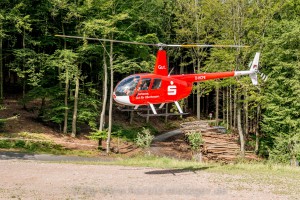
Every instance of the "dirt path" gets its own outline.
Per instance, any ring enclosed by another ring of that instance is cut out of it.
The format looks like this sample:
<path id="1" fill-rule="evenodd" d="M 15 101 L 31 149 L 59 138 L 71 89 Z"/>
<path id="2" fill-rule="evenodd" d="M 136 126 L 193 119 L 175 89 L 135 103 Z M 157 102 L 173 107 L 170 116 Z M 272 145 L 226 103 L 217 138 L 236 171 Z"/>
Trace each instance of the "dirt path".
<path id="1" fill-rule="evenodd" d="M 161 142 L 166 140 L 171 137 L 175 136 L 182 133 L 180 129 L 175 129 L 177 130 L 170 131 L 166 133 L 156 136 L 153 140 L 153 142 Z"/>
<path id="2" fill-rule="evenodd" d="M 0 160 L 0 199 L 105 199 L 205 199 L 287 199 L 287 197 L 272 193 L 270 186 L 264 185 L 259 187 L 254 183 L 240 183 L 234 180 L 236 176 L 223 174 L 224 175 L 207 172 L 204 168 L 195 171 L 191 171 L 183 169 L 170 170 L 150 168 L 115 166 L 67 164 L 49 163 L 35 161 L 13 160 Z M 227 181 L 229 177 L 231 181 Z"/>

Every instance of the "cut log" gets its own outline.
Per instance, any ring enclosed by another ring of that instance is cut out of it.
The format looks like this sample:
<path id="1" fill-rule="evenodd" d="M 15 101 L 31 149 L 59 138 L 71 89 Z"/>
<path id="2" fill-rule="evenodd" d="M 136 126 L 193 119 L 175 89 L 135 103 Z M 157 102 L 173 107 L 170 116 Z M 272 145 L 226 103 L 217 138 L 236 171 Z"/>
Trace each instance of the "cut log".
<path id="1" fill-rule="evenodd" d="M 204 142 L 201 146 L 203 157 L 208 160 L 214 160 L 219 161 L 230 162 L 235 160 L 239 158 L 240 146 L 238 142 L 239 139 L 237 135 L 219 133 L 219 129 L 217 128 L 210 127 L 206 121 L 195 121 L 193 122 L 186 122 L 181 124 L 181 130 L 186 136 L 192 133 L 198 132 L 202 134 L 202 138 Z M 248 159 L 252 159 L 256 160 L 257 156 L 255 154 L 247 152 L 246 157 Z"/>

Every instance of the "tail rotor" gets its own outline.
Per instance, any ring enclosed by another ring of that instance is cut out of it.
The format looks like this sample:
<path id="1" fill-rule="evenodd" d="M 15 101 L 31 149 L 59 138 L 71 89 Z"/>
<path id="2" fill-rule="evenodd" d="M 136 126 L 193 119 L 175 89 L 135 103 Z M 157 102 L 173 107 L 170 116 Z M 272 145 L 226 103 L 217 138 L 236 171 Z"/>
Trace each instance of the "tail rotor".
<path id="1" fill-rule="evenodd" d="M 265 74 L 259 71 L 258 72 L 260 75 L 263 81 L 266 82 L 268 78 L 269 77 Z"/>
<path id="2" fill-rule="evenodd" d="M 249 65 L 250 65 L 250 72 L 253 72 L 250 75 L 250 77 L 252 81 L 253 85 L 258 85 L 257 74 L 260 74 L 261 77 L 264 82 L 266 82 L 268 78 L 269 77 L 258 70 L 259 64 L 259 58 L 260 54 L 261 53 L 257 52 L 253 60 Z"/>

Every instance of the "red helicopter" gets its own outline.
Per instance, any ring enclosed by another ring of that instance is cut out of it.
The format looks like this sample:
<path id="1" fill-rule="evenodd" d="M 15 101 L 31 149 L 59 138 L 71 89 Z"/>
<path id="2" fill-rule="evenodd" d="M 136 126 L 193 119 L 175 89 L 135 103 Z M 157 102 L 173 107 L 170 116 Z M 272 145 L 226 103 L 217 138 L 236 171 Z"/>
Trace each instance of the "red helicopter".
<path id="1" fill-rule="evenodd" d="M 119 109 L 123 111 L 138 111 L 149 110 L 148 108 L 144 109 L 140 106 L 149 106 L 154 114 L 146 114 L 138 113 L 142 116 L 155 116 L 178 115 L 189 114 L 183 112 L 178 102 L 180 100 L 189 96 L 192 90 L 193 84 L 195 82 L 200 82 L 215 79 L 225 78 L 245 75 L 249 75 L 254 85 L 258 85 L 257 74 L 260 73 L 262 78 L 266 81 L 267 76 L 259 72 L 258 69 L 259 57 L 260 53 L 256 53 L 253 61 L 248 71 L 238 71 L 222 72 L 210 73 L 192 74 L 170 75 L 168 71 L 167 54 L 163 47 L 198 47 L 202 48 L 207 47 L 228 47 L 235 48 L 246 47 L 248 46 L 232 45 L 220 45 L 192 44 L 188 45 L 172 44 L 153 44 L 105 39 L 83 37 L 62 35 L 55 35 L 59 37 L 72 38 L 91 40 L 133 44 L 159 47 L 153 73 L 147 73 L 135 74 L 127 77 L 120 81 L 115 88 L 113 93 L 113 97 L 116 102 L 122 105 L 135 107 L 132 109 Z M 166 103 L 173 103 L 174 101 L 179 113 L 157 113 L 157 109 L 162 109 Z M 160 105 L 156 109 L 154 105 Z"/>
<path id="2" fill-rule="evenodd" d="M 113 97 L 116 102 L 123 105 L 134 106 L 134 110 L 139 111 L 139 107 L 143 105 L 149 105 L 153 113 L 153 114 L 139 114 L 145 116 L 179 115 L 189 114 L 183 112 L 178 102 L 180 100 L 189 96 L 192 90 L 193 84 L 195 82 L 200 82 L 210 80 L 245 75 L 249 75 L 254 85 L 258 84 L 257 78 L 259 57 L 259 53 L 256 54 L 249 70 L 245 71 L 218 72 L 214 73 L 189 74 L 173 75 L 168 74 L 167 55 L 165 50 L 161 49 L 157 52 L 156 62 L 153 73 L 135 74 L 125 78 L 118 83 L 114 90 Z M 173 103 L 174 101 L 179 113 L 168 113 L 158 114 L 154 105 L 159 103 L 159 110 L 167 103 Z M 130 109 L 123 109 L 123 111 L 127 111 Z"/>

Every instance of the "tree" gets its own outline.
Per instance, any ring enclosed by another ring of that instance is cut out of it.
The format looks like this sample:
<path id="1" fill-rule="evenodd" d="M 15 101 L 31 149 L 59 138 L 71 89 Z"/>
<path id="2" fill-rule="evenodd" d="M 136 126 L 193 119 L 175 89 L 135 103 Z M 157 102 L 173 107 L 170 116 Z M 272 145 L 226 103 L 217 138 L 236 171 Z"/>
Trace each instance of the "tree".
<path id="1" fill-rule="evenodd" d="M 3 22 L 5 18 L 4 17 L 5 13 L 1 10 L 0 11 L 0 101 L 2 104 L 3 98 L 3 39 L 5 36 L 5 34 L 3 28 Z"/>
<path id="2" fill-rule="evenodd" d="M 78 100 L 79 90 L 79 86 L 80 72 L 78 68 L 77 71 L 74 76 L 75 76 L 75 89 L 74 102 L 74 106 L 72 122 L 72 131 L 71 135 L 72 137 L 76 137 L 77 127 L 77 123 L 78 107 Z"/>
<path id="3" fill-rule="evenodd" d="M 299 118 L 300 102 L 298 97 L 300 93 L 300 87 L 298 83 L 300 79 L 299 64 L 299 47 L 300 41 L 298 36 L 300 32 L 299 25 L 299 17 L 294 17 L 287 14 L 289 6 L 294 6 L 292 2 L 287 2 L 280 13 L 281 20 L 279 20 L 277 15 L 267 32 L 265 53 L 266 61 L 265 65 L 269 72 L 270 76 L 268 80 L 268 86 L 265 91 L 265 103 L 263 106 L 263 117 L 262 130 L 266 135 L 263 139 L 268 141 L 267 146 L 271 149 L 270 154 L 272 159 L 287 163 L 291 160 L 293 162 L 300 157 L 300 153 L 297 149 L 299 143 L 300 125 Z"/>
<path id="4" fill-rule="evenodd" d="M 3 54 L 3 44 L 4 40 L 7 36 L 7 32 L 8 32 L 7 28 L 7 24 L 9 20 L 9 12 L 11 11 L 10 7 L 11 5 L 9 1 L 7 0 L 2 0 L 0 4 L 0 101 L 1 104 L 4 97 L 3 94 L 3 88 L 4 80 L 3 73 L 4 67 Z"/>
<path id="5" fill-rule="evenodd" d="M 26 14 L 26 8 L 25 10 L 26 4 L 22 2 L 20 3 L 15 5 L 15 6 L 10 13 L 10 19 L 14 22 L 16 29 L 19 34 L 22 34 L 22 48 L 25 53 L 26 51 L 26 40 L 28 39 L 27 36 L 27 32 L 29 32 L 32 30 L 31 26 L 31 22 L 30 15 Z M 26 76 L 23 77 L 23 98 L 25 98 L 26 77 Z M 23 69 L 21 70 L 25 71 L 25 60 L 23 60 Z"/>
<path id="6" fill-rule="evenodd" d="M 68 131 L 68 118 L 69 108 L 68 104 L 69 90 L 70 80 L 72 80 L 78 73 L 78 68 L 76 63 L 77 61 L 77 54 L 70 50 L 57 50 L 53 56 L 52 65 L 57 67 L 61 69 L 61 73 L 59 77 L 59 80 L 61 80 L 65 82 L 64 95 L 64 121 L 63 132 L 65 135 Z"/>

